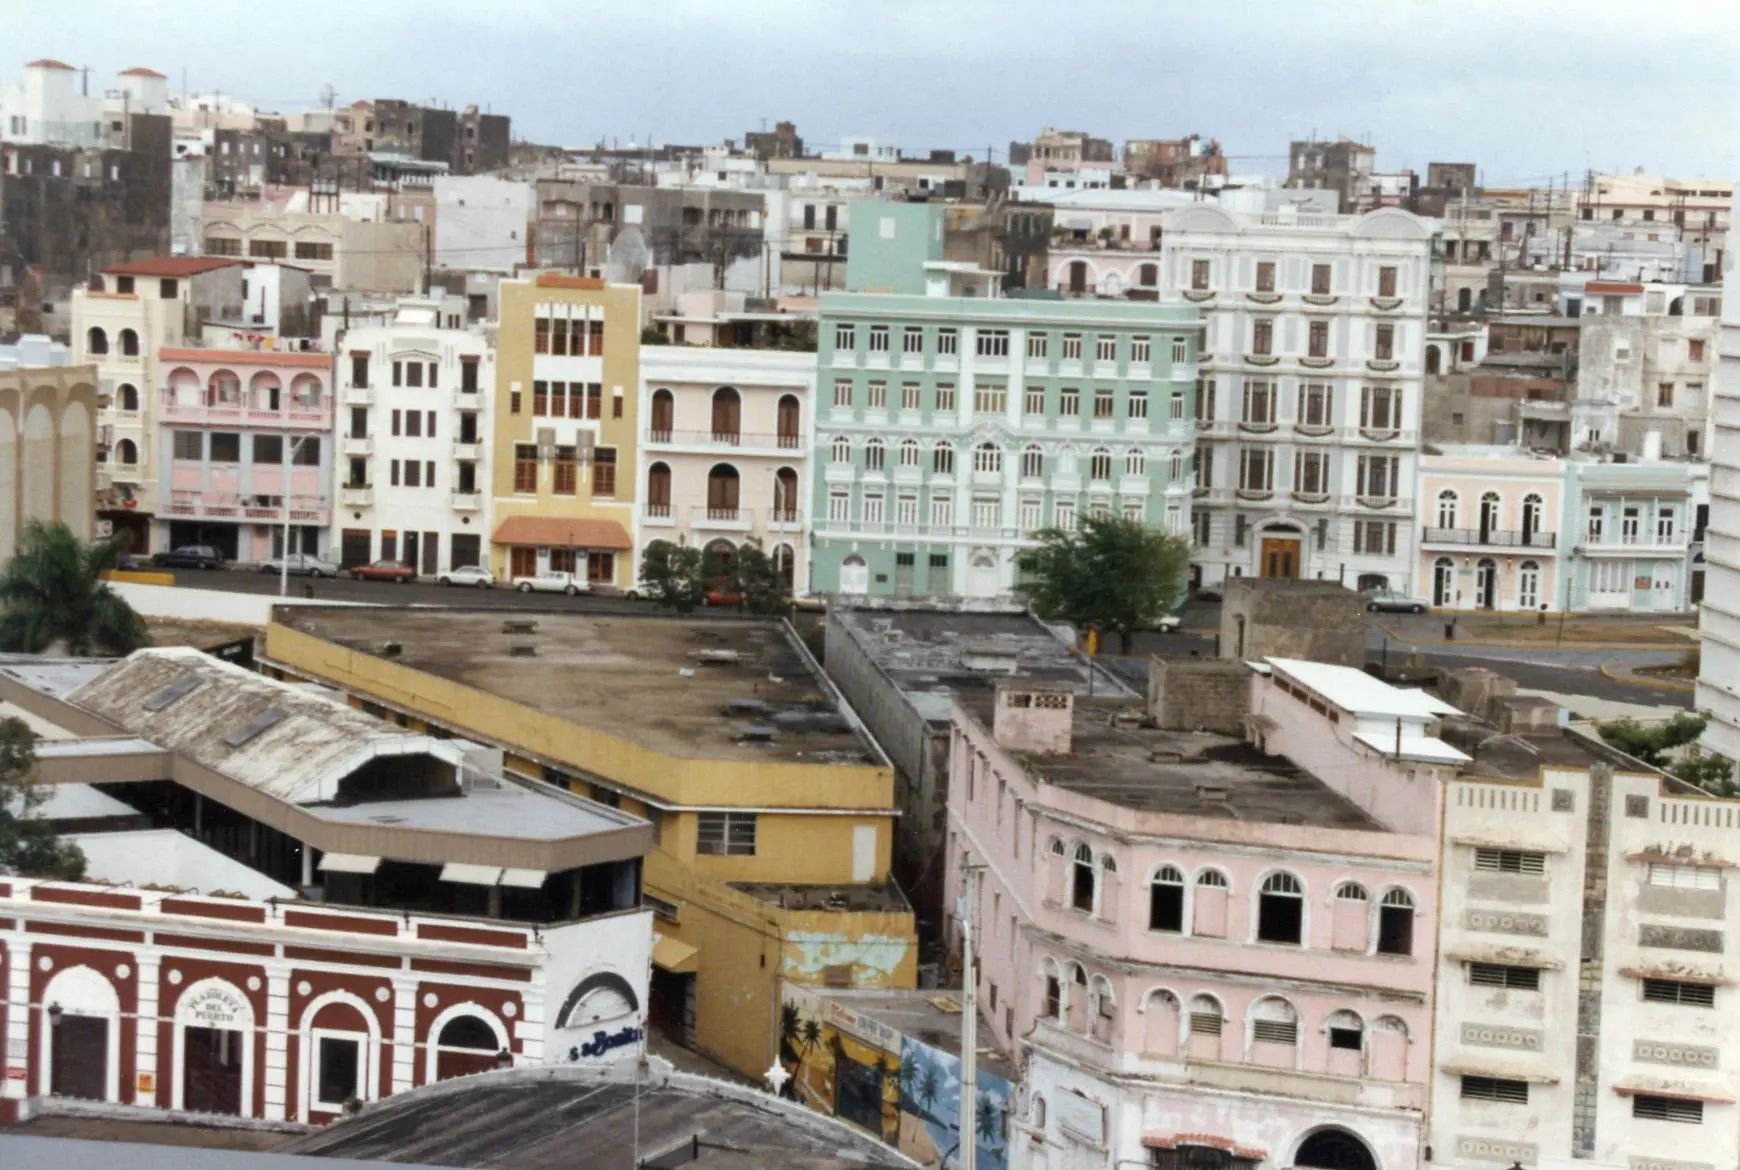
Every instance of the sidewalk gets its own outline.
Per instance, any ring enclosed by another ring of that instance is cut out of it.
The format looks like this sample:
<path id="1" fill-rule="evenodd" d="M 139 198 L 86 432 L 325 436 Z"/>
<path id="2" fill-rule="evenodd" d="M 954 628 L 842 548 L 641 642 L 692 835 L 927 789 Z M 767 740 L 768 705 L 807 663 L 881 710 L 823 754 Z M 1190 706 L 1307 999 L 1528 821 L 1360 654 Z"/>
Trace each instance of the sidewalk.
<path id="1" fill-rule="evenodd" d="M 1377 628 L 1392 641 L 1417 645 L 1493 647 L 1511 649 L 1537 649 L 1641 651 L 1687 651 L 1697 646 L 1697 629 L 1678 623 L 1605 622 L 1573 617 L 1562 624 L 1550 619 L 1545 625 L 1526 621 L 1502 622 L 1489 619 L 1455 620 L 1455 638 L 1444 638 L 1443 632 L 1453 619 L 1447 616 L 1434 619 L 1430 628 L 1433 632 L 1420 636 L 1397 628 L 1394 624 L 1378 623 Z"/>

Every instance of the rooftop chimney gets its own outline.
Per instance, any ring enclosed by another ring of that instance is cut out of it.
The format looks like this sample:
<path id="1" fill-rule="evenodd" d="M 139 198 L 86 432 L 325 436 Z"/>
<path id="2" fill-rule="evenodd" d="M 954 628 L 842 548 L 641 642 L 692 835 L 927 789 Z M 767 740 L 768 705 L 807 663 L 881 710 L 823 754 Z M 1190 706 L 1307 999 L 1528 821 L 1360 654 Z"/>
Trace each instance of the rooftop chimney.
<path id="1" fill-rule="evenodd" d="M 997 689 L 992 732 L 998 745 L 1012 751 L 1048 755 L 1068 755 L 1071 751 L 1074 692 L 1072 686 L 1030 682 L 1005 684 Z"/>

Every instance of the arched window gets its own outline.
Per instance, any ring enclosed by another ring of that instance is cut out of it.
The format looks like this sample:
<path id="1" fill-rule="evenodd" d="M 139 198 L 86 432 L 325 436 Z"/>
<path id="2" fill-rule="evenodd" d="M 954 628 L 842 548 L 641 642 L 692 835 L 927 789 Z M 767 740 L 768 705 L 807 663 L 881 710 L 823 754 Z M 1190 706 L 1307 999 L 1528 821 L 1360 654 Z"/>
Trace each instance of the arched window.
<path id="1" fill-rule="evenodd" d="M 1376 1160 L 1364 1142 L 1347 1130 L 1331 1127 L 1315 1132 L 1305 1139 L 1291 1162 L 1299 1170 L 1377 1170 Z"/>
<path id="2" fill-rule="evenodd" d="M 1229 884 L 1226 875 L 1219 871 L 1210 869 L 1201 871 L 1196 878 L 1193 902 L 1191 934 L 1203 937 L 1225 938 L 1228 911 Z"/>
<path id="3" fill-rule="evenodd" d="M 1063 857 L 1066 851 L 1064 845 L 1060 839 L 1053 837 L 1048 846 L 1048 853 L 1054 856 Z"/>
<path id="4" fill-rule="evenodd" d="M 1336 889 L 1336 898 L 1341 901 L 1355 902 L 1363 904 L 1369 900 L 1369 894 L 1365 887 L 1356 882 L 1345 882 Z"/>
<path id="5" fill-rule="evenodd" d="M 1092 850 L 1088 845 L 1082 844 L 1075 850 L 1071 889 L 1071 904 L 1074 909 L 1091 914 L 1095 909 L 1096 872 Z"/>
<path id="6" fill-rule="evenodd" d="M 737 470 L 729 464 L 722 463 L 712 466 L 708 476 L 708 518 L 712 520 L 737 520 L 740 503 L 740 476 Z"/>
<path id="7" fill-rule="evenodd" d="M 1075 260 L 1068 265 L 1068 292 L 1079 295 L 1085 293 L 1088 286 L 1088 267 L 1085 261 Z"/>
<path id="8" fill-rule="evenodd" d="M 1441 357 L 1439 347 L 1435 346 L 1427 346 L 1425 360 L 1425 373 L 1430 374 L 1436 374 L 1440 372 L 1441 366 Z"/>
<path id="9" fill-rule="evenodd" d="M 798 398 L 790 394 L 780 397 L 777 408 L 777 438 L 778 446 L 784 449 L 797 449 L 801 443 L 801 410 Z"/>
<path id="10" fill-rule="evenodd" d="M 1108 448 L 1100 447 L 1093 451 L 1090 460 L 1090 480 L 1100 482 L 1110 481 L 1111 476 L 1112 457 Z"/>
<path id="11" fill-rule="evenodd" d="M 1332 1063 L 1335 1058 L 1334 1054 L 1339 1051 L 1364 1052 L 1364 1023 L 1357 1013 L 1345 1009 L 1331 1013 L 1325 1023 Z"/>
<path id="12" fill-rule="evenodd" d="M 1406 1070 L 1409 1042 L 1409 1033 L 1406 1024 L 1398 1017 L 1385 1015 L 1372 1022 L 1367 1040 L 1368 1048 L 1368 1075 L 1377 1080 L 1398 1082 L 1407 1079 Z"/>
<path id="13" fill-rule="evenodd" d="M 1126 454 L 1124 466 L 1124 472 L 1126 476 L 1138 477 L 1145 474 L 1145 453 L 1139 448 L 1131 448 Z"/>
<path id="14" fill-rule="evenodd" d="M 1455 598 L 1455 569 L 1453 560 L 1447 556 L 1438 558 L 1434 561 L 1433 578 L 1433 606 L 1438 607 L 1450 606 Z"/>
<path id="15" fill-rule="evenodd" d="M 323 394 L 323 389 L 320 379 L 311 374 L 304 374 L 294 377 L 291 386 L 291 399 L 296 406 L 305 408 L 318 407 Z"/>
<path id="16" fill-rule="evenodd" d="M 880 472 L 885 469 L 885 446 L 882 440 L 878 438 L 870 438 L 865 445 L 865 471 Z"/>
<path id="17" fill-rule="evenodd" d="M 899 448 L 899 467 L 917 469 L 920 463 L 920 449 L 916 440 L 908 438 L 901 441 Z"/>
<path id="18" fill-rule="evenodd" d="M 1440 492 L 1438 496 L 1437 519 L 1437 526 L 1444 529 L 1453 529 L 1457 527 L 1458 513 L 1458 497 L 1455 491 L 1447 489 Z"/>
<path id="19" fill-rule="evenodd" d="M 1256 1063 L 1281 1063 L 1280 1059 L 1273 1054 L 1264 1054 L 1262 1046 L 1283 1046 L 1291 1050 L 1298 1045 L 1298 1012 L 1291 1003 L 1280 997 L 1267 997 L 1254 1002 L 1250 1011 L 1252 1054 Z M 1284 1059 L 1285 1064 L 1291 1065 L 1294 1059 L 1289 1053 Z"/>
<path id="20" fill-rule="evenodd" d="M 1191 998 L 1187 1012 L 1187 1044 L 1190 1056 L 1219 1060 L 1221 1036 L 1223 1031 L 1224 1012 L 1219 1001 L 1207 994 L 1199 994 Z"/>
<path id="21" fill-rule="evenodd" d="M 1533 545 L 1543 526 L 1544 512 L 1544 498 L 1536 493 L 1529 493 L 1523 498 L 1521 518 L 1524 545 Z"/>
<path id="22" fill-rule="evenodd" d="M 1149 992 L 1141 1010 L 1145 1018 L 1143 1052 L 1160 1056 L 1172 1056 L 1176 1054 L 1179 1041 L 1181 1007 L 1178 997 L 1165 988 Z"/>
<path id="23" fill-rule="evenodd" d="M 1063 1017 L 1063 988 L 1061 975 L 1054 960 L 1048 956 L 1042 959 L 1040 967 L 1043 984 L 1042 1018 L 1055 1021 L 1061 1021 Z"/>
<path id="24" fill-rule="evenodd" d="M 137 388 L 132 383 L 122 383 L 119 388 L 118 393 L 119 409 L 124 413 L 136 413 L 139 409 L 139 397 Z"/>
<path id="25" fill-rule="evenodd" d="M 137 464 L 138 458 L 137 446 L 133 440 L 123 438 L 115 446 L 115 457 L 117 463 L 127 466 L 133 466 Z"/>
<path id="26" fill-rule="evenodd" d="M 123 328 L 118 336 L 120 352 L 123 356 L 139 356 L 139 342 L 137 333 L 132 328 Z"/>
<path id="27" fill-rule="evenodd" d="M 1358 882 L 1349 881 L 1337 886 L 1332 911 L 1331 945 L 1334 950 L 1362 953 L 1366 952 L 1369 927 L 1369 891 Z"/>
<path id="28" fill-rule="evenodd" d="M 1276 872 L 1264 880 L 1259 893 L 1257 936 L 1258 941 L 1298 945 L 1302 942 L 1304 901 L 1302 885 L 1295 876 L 1286 872 Z"/>
<path id="29" fill-rule="evenodd" d="M 1525 560 L 1518 567 L 1518 604 L 1520 609 L 1531 610 L 1540 605 L 1540 566 L 1535 560 Z"/>
<path id="30" fill-rule="evenodd" d="M 646 514 L 652 517 L 669 517 L 671 513 L 671 471 L 668 465 L 662 462 L 655 462 L 648 466 Z"/>
<path id="31" fill-rule="evenodd" d="M 775 548 L 774 559 L 776 568 L 788 591 L 793 588 L 795 575 L 795 553 L 793 547 L 786 543 L 781 543 Z"/>
<path id="32" fill-rule="evenodd" d="M 1001 473 L 1002 454 L 1001 450 L 995 443 L 986 442 L 979 445 L 974 452 L 974 468 L 975 472 L 994 473 Z"/>
<path id="33" fill-rule="evenodd" d="M 280 409 L 282 384 L 277 375 L 268 371 L 261 371 L 250 377 L 248 389 L 248 404 L 250 409 L 259 411 L 276 412 Z"/>
<path id="34" fill-rule="evenodd" d="M 933 473 L 939 475 L 952 475 L 954 462 L 954 450 L 952 444 L 946 441 L 939 441 L 933 449 Z"/>
<path id="35" fill-rule="evenodd" d="M 1480 504 L 1480 529 L 1483 535 L 1499 529 L 1502 523 L 1501 517 L 1502 503 L 1500 494 L 1494 490 L 1482 493 Z"/>
<path id="36" fill-rule="evenodd" d="M 791 467 L 781 467 L 776 471 L 773 488 L 773 518 L 776 522 L 793 523 L 797 518 L 799 503 L 798 499 L 799 483 L 797 472 Z"/>
<path id="37" fill-rule="evenodd" d="M 831 449 L 832 462 L 839 464 L 849 464 L 852 460 L 850 439 L 845 436 L 837 436 L 832 440 Z"/>
<path id="38" fill-rule="evenodd" d="M 674 423 L 674 399 L 671 391 L 667 389 L 659 389 L 652 394 L 649 440 L 655 442 L 667 442 L 671 440 Z"/>
<path id="39" fill-rule="evenodd" d="M 239 378 L 232 370 L 222 369 L 213 373 L 207 382 L 207 406 L 240 406 L 241 391 Z"/>
<path id="40" fill-rule="evenodd" d="M 1101 867 L 1103 872 L 1110 874 L 1114 874 L 1118 873 L 1115 858 L 1109 853 L 1101 856 Z"/>
<path id="41" fill-rule="evenodd" d="M 735 444 L 739 442 L 741 431 L 741 396 L 736 389 L 728 386 L 716 389 L 713 394 L 711 406 L 712 436 L 714 441 Z"/>
<path id="42" fill-rule="evenodd" d="M 1115 1028 L 1115 1000 L 1111 984 L 1104 976 L 1095 975 L 1091 981 L 1089 993 L 1089 1033 L 1094 1039 L 1104 1042 L 1111 1041 Z"/>
<path id="43" fill-rule="evenodd" d="M 94 356 L 106 355 L 109 351 L 107 335 L 101 327 L 91 327 L 87 334 L 87 354 Z"/>
<path id="44" fill-rule="evenodd" d="M 1184 875 L 1176 866 L 1164 865 L 1156 873 L 1150 885 L 1150 902 L 1149 929 L 1155 931 L 1182 933 L 1184 926 Z"/>
<path id="45" fill-rule="evenodd" d="M 1398 888 L 1387 891 L 1380 905 L 1379 914 L 1377 951 L 1382 954 L 1411 955 L 1415 914 L 1415 904 L 1411 895 L 1405 890 Z"/>
<path id="46" fill-rule="evenodd" d="M 1042 448 L 1037 444 L 1029 444 L 1023 449 L 1021 472 L 1022 478 L 1039 478 L 1043 476 L 1044 468 L 1044 458 Z"/>
<path id="47" fill-rule="evenodd" d="M 1046 1104 L 1043 1096 L 1035 1094 L 1031 1101 L 1029 1122 L 1033 1130 L 1043 1133 L 1046 1123 Z"/>

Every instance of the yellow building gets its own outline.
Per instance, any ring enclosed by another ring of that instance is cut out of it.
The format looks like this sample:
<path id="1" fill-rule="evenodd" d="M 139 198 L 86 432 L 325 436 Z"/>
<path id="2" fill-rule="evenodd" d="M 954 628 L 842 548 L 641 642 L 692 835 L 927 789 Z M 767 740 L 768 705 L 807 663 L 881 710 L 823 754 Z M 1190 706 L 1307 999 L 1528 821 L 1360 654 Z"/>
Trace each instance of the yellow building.
<path id="1" fill-rule="evenodd" d="M 542 272 L 534 278 L 501 282 L 493 420 L 494 514 L 491 561 L 499 577 L 526 577 L 560 571 L 572 572 L 594 585 L 629 589 L 635 580 L 632 547 L 638 416 L 640 287 L 610 286 L 597 279 Z"/>
<path id="2" fill-rule="evenodd" d="M 653 822 L 658 846 L 646 859 L 642 883 L 658 929 L 648 1024 L 747 1075 L 760 1076 L 776 1058 L 782 983 L 831 987 L 912 988 L 918 971 L 913 912 L 888 874 L 895 821 L 892 768 L 785 622 L 543 613 L 302 607 L 279 610 L 266 633 L 267 667 L 278 675 L 326 684 L 420 731 L 457 736 L 502 747 L 514 772 L 550 781 Z"/>

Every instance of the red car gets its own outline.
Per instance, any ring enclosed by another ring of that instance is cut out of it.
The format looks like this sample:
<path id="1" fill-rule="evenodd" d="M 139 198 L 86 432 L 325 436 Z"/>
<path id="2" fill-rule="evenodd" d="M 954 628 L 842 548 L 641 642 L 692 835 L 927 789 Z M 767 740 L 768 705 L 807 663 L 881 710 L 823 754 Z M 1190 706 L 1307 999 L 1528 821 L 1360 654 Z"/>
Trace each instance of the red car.
<path id="1" fill-rule="evenodd" d="M 388 580 L 397 583 L 408 583 L 416 578 L 416 570 L 410 565 L 392 560 L 380 560 L 371 564 L 355 566 L 348 571 L 353 579 Z"/>

